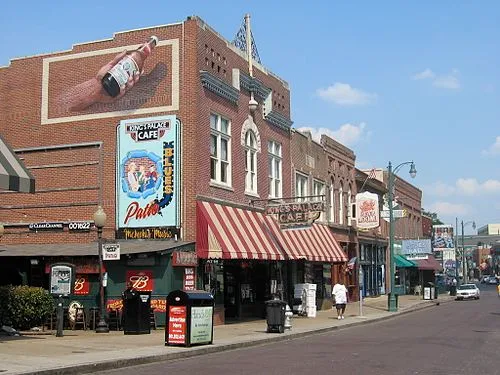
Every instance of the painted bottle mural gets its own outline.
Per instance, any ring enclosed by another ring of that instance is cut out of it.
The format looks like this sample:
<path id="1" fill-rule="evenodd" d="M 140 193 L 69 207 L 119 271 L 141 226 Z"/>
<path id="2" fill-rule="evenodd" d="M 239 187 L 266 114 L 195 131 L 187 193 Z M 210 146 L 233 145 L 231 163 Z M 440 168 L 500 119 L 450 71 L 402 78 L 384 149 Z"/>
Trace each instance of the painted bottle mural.
<path id="1" fill-rule="evenodd" d="M 144 62 L 158 43 L 158 38 L 155 36 L 151 36 L 151 38 L 137 49 L 127 54 L 111 69 L 106 73 L 102 79 L 102 84 L 105 90 L 110 96 L 115 97 L 119 95 L 124 90 L 129 79 L 131 77 L 136 73 L 140 74 L 144 65 Z"/>

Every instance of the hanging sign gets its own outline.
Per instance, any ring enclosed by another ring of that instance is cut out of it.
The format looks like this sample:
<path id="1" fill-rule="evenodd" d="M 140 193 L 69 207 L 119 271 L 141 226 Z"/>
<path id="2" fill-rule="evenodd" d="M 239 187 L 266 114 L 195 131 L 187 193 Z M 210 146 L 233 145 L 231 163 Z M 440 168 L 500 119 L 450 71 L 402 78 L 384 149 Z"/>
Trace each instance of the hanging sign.
<path id="1" fill-rule="evenodd" d="M 107 261 L 108 260 L 120 260 L 120 244 L 103 244 L 102 246 L 103 256 L 103 260 Z"/>
<path id="2" fill-rule="evenodd" d="M 356 210 L 357 228 L 360 230 L 367 230 L 379 227 L 380 223 L 380 220 L 378 195 L 373 193 L 366 192 L 356 194 Z"/>
<path id="3" fill-rule="evenodd" d="M 276 215 L 281 229 L 285 229 L 311 226 L 319 217 L 321 213 L 325 211 L 325 201 L 310 201 L 308 202 L 300 202 L 276 205 L 266 207 L 266 214 L 271 215 Z"/>

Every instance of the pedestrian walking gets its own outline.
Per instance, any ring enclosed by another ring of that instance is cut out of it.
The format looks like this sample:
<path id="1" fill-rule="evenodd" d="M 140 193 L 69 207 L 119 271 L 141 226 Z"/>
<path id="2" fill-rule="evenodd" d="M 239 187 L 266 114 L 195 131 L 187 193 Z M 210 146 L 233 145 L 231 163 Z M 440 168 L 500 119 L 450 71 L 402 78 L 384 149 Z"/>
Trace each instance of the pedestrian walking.
<path id="1" fill-rule="evenodd" d="M 334 286 L 332 290 L 332 297 L 333 297 L 337 312 L 337 319 L 339 320 L 344 319 L 344 315 L 346 307 L 347 301 L 347 293 L 348 293 L 347 289 L 341 280 L 334 285 Z"/>

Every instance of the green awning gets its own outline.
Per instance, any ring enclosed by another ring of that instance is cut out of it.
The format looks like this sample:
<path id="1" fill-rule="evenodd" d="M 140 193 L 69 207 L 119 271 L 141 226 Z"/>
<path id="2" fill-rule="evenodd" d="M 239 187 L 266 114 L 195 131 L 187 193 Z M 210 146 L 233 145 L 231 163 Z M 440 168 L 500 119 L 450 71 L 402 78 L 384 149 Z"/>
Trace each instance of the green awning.
<path id="1" fill-rule="evenodd" d="M 403 255 L 395 254 L 395 263 L 396 267 L 403 268 L 416 267 L 416 264 L 405 257 Z"/>

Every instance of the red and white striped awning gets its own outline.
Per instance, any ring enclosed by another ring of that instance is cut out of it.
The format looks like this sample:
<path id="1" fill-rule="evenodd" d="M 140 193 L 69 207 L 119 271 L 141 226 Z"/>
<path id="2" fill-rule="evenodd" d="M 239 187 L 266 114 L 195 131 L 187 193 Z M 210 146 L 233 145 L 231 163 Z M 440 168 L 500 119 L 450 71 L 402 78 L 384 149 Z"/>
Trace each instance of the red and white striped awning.
<path id="1" fill-rule="evenodd" d="M 341 262 L 345 262 L 349 259 L 334 237 L 332 232 L 328 226 L 314 223 L 309 227 L 298 229 L 291 229 L 281 230 L 277 222 L 272 216 L 268 215 L 266 218 L 268 225 L 272 230 L 279 242 L 291 259 L 305 259 L 311 261 L 334 263 Z"/>
<path id="2" fill-rule="evenodd" d="M 272 216 L 257 212 L 210 202 L 199 202 L 197 204 L 197 236 L 196 247 L 198 257 L 205 259 L 252 259 L 275 260 L 295 260 L 302 259 L 313 261 L 333 263 L 347 261 L 347 256 L 337 242 L 328 226 L 317 224 L 305 229 L 281 230 L 276 220 Z"/>
<path id="3" fill-rule="evenodd" d="M 199 258 L 208 259 L 251 259 L 274 260 L 283 260 L 287 258 L 272 237 L 267 227 L 264 214 L 257 212 L 209 202 L 197 201 L 197 231 L 196 250 Z"/>

